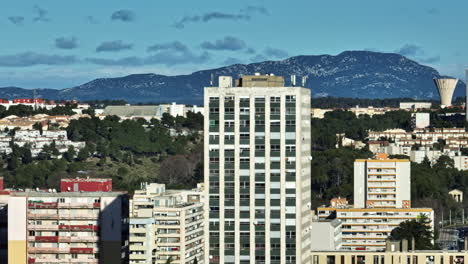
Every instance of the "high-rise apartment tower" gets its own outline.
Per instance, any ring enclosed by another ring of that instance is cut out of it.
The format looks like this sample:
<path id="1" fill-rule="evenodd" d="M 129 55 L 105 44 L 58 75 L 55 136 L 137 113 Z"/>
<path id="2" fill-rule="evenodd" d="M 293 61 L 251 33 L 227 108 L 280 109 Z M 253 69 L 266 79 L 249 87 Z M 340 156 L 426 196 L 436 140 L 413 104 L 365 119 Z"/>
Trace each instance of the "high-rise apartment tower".
<path id="1" fill-rule="evenodd" d="M 205 244 L 205 263 L 310 263 L 310 94 L 310 90 L 302 87 L 284 87 L 284 79 L 278 76 L 257 74 L 252 76 L 242 76 L 233 88 L 231 77 L 223 76 L 219 77 L 219 87 L 207 87 L 204 92 L 205 112 L 205 155 L 204 159 L 206 200 L 205 207 L 206 217 L 209 221 L 205 228 L 205 234 L 208 234 Z"/>

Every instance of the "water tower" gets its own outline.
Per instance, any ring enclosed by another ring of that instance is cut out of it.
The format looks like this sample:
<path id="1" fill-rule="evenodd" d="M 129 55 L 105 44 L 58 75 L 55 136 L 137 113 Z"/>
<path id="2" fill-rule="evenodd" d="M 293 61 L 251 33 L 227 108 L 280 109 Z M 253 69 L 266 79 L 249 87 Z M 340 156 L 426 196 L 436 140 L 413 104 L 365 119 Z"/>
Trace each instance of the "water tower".
<path id="1" fill-rule="evenodd" d="M 456 86 L 458 81 L 458 79 L 450 78 L 440 78 L 438 79 L 434 79 L 434 82 L 439 92 L 439 93 L 441 100 L 441 107 L 443 108 L 449 106 L 451 106 L 452 97 Z"/>

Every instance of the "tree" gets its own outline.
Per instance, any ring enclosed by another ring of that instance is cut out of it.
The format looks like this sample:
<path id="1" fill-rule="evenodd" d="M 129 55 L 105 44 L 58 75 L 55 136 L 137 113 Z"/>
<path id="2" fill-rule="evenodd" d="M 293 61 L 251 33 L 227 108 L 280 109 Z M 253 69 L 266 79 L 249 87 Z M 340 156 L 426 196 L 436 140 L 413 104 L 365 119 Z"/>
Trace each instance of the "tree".
<path id="1" fill-rule="evenodd" d="M 193 263 L 194 264 L 198 264 L 197 256 L 196 258 L 195 256 Z"/>
<path id="2" fill-rule="evenodd" d="M 66 153 L 64 153 L 64 157 L 67 161 L 72 162 L 76 155 L 76 152 L 73 146 L 71 144 L 68 148 Z"/>
<path id="3" fill-rule="evenodd" d="M 414 237 L 415 241 L 415 249 L 411 250 L 427 250 L 435 248 L 432 243 L 433 237 L 433 233 L 430 226 L 430 220 L 426 215 L 421 215 L 417 217 L 419 218 L 400 223 L 399 226 L 392 230 L 389 240 L 401 240 L 405 239 L 410 242 Z"/>

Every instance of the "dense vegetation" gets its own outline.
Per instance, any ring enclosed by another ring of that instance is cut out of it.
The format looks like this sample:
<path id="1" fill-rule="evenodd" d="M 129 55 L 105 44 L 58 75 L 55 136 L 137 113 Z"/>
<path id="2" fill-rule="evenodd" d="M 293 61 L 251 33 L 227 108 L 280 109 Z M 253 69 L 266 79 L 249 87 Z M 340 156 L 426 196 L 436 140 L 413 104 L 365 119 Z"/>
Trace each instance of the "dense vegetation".
<path id="1" fill-rule="evenodd" d="M 33 188 L 38 187 L 57 188 L 60 177 L 83 174 L 100 177 L 113 177 L 115 189 L 127 190 L 132 191 L 143 181 L 167 183 L 173 187 L 191 187 L 202 180 L 202 166 L 201 162 L 203 153 L 200 136 L 197 131 L 201 129 L 203 117 L 199 114 L 194 114 L 190 112 L 186 118 L 164 115 L 161 121 L 154 119 L 149 122 L 142 120 L 127 120 L 121 121 L 115 116 L 110 116 L 102 120 L 95 117 L 72 120 L 67 129 L 69 138 L 75 141 L 86 141 L 86 148 L 79 151 L 69 148 L 60 160 L 50 158 L 58 153 L 54 146 L 48 146 L 44 154 L 33 160 L 30 151 L 27 147 L 15 147 L 10 155 L 4 156 L 1 161 L 6 169 L 2 172 L 8 186 L 20 188 Z M 170 129 L 178 135 L 170 136 Z M 187 135 L 183 135 L 182 131 L 188 131 Z"/>

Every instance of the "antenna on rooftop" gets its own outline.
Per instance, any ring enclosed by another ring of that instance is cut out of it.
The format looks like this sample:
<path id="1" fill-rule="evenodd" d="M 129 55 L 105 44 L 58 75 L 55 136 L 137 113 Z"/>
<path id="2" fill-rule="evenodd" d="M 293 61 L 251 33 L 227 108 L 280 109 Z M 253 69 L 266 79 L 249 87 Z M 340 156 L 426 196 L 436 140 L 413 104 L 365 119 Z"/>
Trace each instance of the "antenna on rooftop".
<path id="1" fill-rule="evenodd" d="M 308 77 L 309 76 L 302 76 L 302 87 L 305 87 Z"/>
<path id="2" fill-rule="evenodd" d="M 292 86 L 296 86 L 296 75 L 291 75 L 291 82 Z"/>

